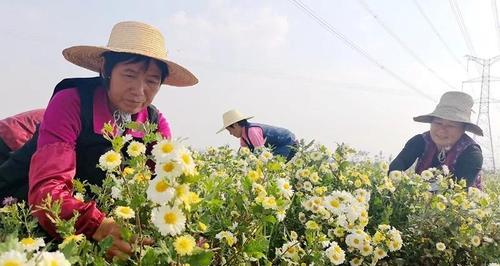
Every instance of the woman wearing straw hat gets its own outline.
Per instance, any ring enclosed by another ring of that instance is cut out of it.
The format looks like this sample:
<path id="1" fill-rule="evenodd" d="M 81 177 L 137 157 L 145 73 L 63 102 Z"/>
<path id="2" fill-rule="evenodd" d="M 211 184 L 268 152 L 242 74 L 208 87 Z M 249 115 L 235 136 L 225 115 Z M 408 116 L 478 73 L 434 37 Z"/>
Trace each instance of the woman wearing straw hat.
<path id="1" fill-rule="evenodd" d="M 65 79 L 56 86 L 39 129 L 37 138 L 32 139 L 16 152 L 19 157 L 28 158 L 17 163 L 29 163 L 29 187 L 28 200 L 32 206 L 38 206 L 49 195 L 54 199 L 62 200 L 61 217 L 67 219 L 73 216 L 74 210 L 80 214 L 76 223 L 76 235 L 81 233 L 98 241 L 108 236 L 113 238 L 113 244 L 108 253 L 119 256 L 131 252 L 130 244 L 121 239 L 119 226 L 96 207 L 95 202 L 81 202 L 73 197 L 72 180 L 76 178 L 91 184 L 100 185 L 105 176 L 104 172 L 96 168 L 99 157 L 111 148 L 110 143 L 102 137 L 101 130 L 105 122 L 112 121 L 116 126 L 117 134 L 130 134 L 134 137 L 141 137 L 143 133 L 123 129 L 125 124 L 131 121 L 141 122 L 152 121 L 158 125 L 158 132 L 165 138 L 171 138 L 170 127 L 165 117 L 151 104 L 161 85 L 190 86 L 197 83 L 196 77 L 186 69 L 168 60 L 163 36 L 159 30 L 149 25 L 138 22 L 122 22 L 114 25 L 109 38 L 108 45 L 104 47 L 90 46 L 74 46 L 63 50 L 64 57 L 72 63 L 98 73 L 100 77 L 88 78 Z M 54 225 L 41 210 L 34 213 L 43 228 L 52 235 L 56 236 Z M 18 183 L 27 182 L 24 177 L 20 177 Z M 20 198 L 27 197 L 21 193 Z"/>
<path id="2" fill-rule="evenodd" d="M 441 168 L 445 164 L 456 179 L 465 179 L 468 186 L 472 186 L 481 187 L 480 176 L 483 160 L 482 152 L 480 146 L 464 132 L 467 131 L 479 136 L 483 135 L 482 129 L 470 121 L 470 117 L 473 104 L 473 100 L 471 96 L 465 93 L 456 91 L 451 91 L 443 94 L 438 105 L 432 113 L 425 115 L 414 117 L 414 121 L 426 123 L 430 123 L 430 131 L 425 132 L 415 136 L 408 141 L 403 149 L 394 160 L 390 164 L 389 171 L 398 170 L 407 170 L 418 159 L 415 170 L 417 174 L 421 174 L 423 170 L 433 167 Z"/>
<path id="3" fill-rule="evenodd" d="M 271 148 L 274 155 L 281 155 L 288 161 L 294 156 L 296 151 L 297 141 L 294 134 L 287 129 L 263 124 L 254 123 L 250 123 L 246 120 L 253 118 L 253 116 L 242 115 L 239 111 L 232 109 L 223 114 L 223 127 L 216 133 L 219 133 L 226 129 L 233 136 L 240 139 L 240 145 L 243 147 L 247 147 L 253 152 L 255 148 L 261 147 L 265 146 Z"/>

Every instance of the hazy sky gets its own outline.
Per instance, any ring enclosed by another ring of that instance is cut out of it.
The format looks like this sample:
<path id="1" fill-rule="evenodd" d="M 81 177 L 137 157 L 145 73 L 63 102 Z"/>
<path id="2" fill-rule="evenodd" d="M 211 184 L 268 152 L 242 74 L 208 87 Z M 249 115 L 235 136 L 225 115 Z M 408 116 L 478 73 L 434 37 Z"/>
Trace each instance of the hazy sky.
<path id="1" fill-rule="evenodd" d="M 375 155 L 381 151 L 387 156 L 397 154 L 409 137 L 429 129 L 429 125 L 413 122 L 412 117 L 431 112 L 443 91 L 462 89 L 462 81 L 478 76 L 478 70 L 472 63 L 467 73 L 465 55 L 473 53 L 466 43 L 452 7 L 453 2 L 457 4 L 472 46 L 479 57 L 493 57 L 499 53 L 499 30 L 496 26 L 493 10 L 494 1 L 486 0 L 301 0 L 308 7 L 332 29 L 341 34 L 367 55 L 397 76 L 399 80 L 347 45 L 290 0 L 256 1 L 219 1 L 106 1 L 88 0 L 84 1 L 0 1 L 0 47 L 4 63 L 0 65 L 4 96 L 0 98 L 0 119 L 33 108 L 45 107 L 55 84 L 65 77 L 94 76 L 91 72 L 73 65 L 62 57 L 61 50 L 72 45 L 106 45 L 112 26 L 122 20 L 137 20 L 159 27 L 165 36 L 170 59 L 190 69 L 201 80 L 198 85 L 188 88 L 162 87 L 154 102 L 170 121 L 175 136 L 189 138 L 189 143 L 198 148 L 228 144 L 236 148 L 238 141 L 225 132 L 214 134 L 222 125 L 222 113 L 233 108 L 255 117 L 253 121 L 286 127 L 304 139 L 315 139 L 331 147 L 336 143 L 344 142 Z M 491 110 L 493 136 L 496 144 L 500 143 L 499 104 L 493 104 Z M 463 87 L 478 100 L 480 83 Z M 500 99 L 497 85 L 492 84 L 492 97 Z M 419 6 L 431 23 L 432 28 L 420 11 Z M 496 74 L 498 68 L 492 67 L 492 74 Z"/>

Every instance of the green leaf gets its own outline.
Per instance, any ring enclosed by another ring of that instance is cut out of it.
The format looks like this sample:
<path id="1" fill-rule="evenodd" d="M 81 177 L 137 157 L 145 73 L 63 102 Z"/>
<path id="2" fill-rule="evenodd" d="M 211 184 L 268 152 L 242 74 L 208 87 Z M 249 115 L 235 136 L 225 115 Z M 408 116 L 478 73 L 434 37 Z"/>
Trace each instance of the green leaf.
<path id="1" fill-rule="evenodd" d="M 266 216 L 263 219 L 263 221 L 269 223 L 274 224 L 278 221 L 277 220 L 274 216 L 270 215 Z"/>
<path id="2" fill-rule="evenodd" d="M 113 239 L 110 235 L 99 242 L 98 244 L 101 249 L 102 254 L 103 254 L 111 247 L 113 242 Z"/>
<path id="3" fill-rule="evenodd" d="M 265 252 L 267 251 L 269 244 L 269 240 L 263 237 L 253 240 L 249 241 L 248 244 L 246 244 L 244 248 L 244 252 L 248 254 L 251 257 L 258 259 L 265 257 Z"/>
<path id="4" fill-rule="evenodd" d="M 185 262 L 191 264 L 189 265 L 206 266 L 211 265 L 213 257 L 213 252 L 211 251 L 202 251 L 198 253 L 196 253 L 194 254 L 185 258 Z"/>

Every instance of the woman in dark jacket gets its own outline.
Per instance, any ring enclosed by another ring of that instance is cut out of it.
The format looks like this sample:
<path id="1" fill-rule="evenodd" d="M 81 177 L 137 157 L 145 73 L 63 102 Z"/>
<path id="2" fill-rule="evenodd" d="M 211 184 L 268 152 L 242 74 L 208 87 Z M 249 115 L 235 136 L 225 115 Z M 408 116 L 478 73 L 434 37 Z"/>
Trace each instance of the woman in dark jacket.
<path id="1" fill-rule="evenodd" d="M 407 170 L 417 160 L 415 171 L 420 174 L 425 170 L 433 167 L 440 168 L 445 164 L 457 180 L 465 179 L 468 186 L 473 186 L 481 188 L 481 181 L 480 172 L 482 167 L 483 159 L 481 148 L 474 140 L 465 133 L 467 131 L 479 136 L 483 135 L 482 129 L 470 121 L 470 117 L 473 104 L 473 100 L 471 96 L 465 93 L 457 91 L 451 91 L 445 93 L 441 98 L 439 103 L 431 114 L 414 117 L 414 121 L 426 123 L 430 123 L 430 131 L 419 134 L 413 137 L 408 141 L 403 149 L 394 160 L 390 164 L 389 171 L 398 170 Z"/>

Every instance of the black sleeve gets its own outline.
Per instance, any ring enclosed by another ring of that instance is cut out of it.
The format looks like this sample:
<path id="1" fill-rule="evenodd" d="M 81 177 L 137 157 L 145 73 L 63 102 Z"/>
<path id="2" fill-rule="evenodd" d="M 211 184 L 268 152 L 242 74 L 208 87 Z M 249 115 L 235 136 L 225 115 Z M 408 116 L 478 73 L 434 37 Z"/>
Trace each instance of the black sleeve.
<path id="1" fill-rule="evenodd" d="M 425 148 L 425 142 L 423 136 L 420 134 L 411 138 L 405 145 L 403 149 L 397 156 L 390 164 L 389 168 L 389 172 L 396 170 L 404 171 L 411 167 L 416 160 L 423 152 Z"/>
<path id="2" fill-rule="evenodd" d="M 483 161 L 482 151 L 478 145 L 470 145 L 457 159 L 455 169 L 455 176 L 458 180 L 461 179 L 465 179 L 468 187 L 473 185 L 476 177 L 482 167 Z"/>

